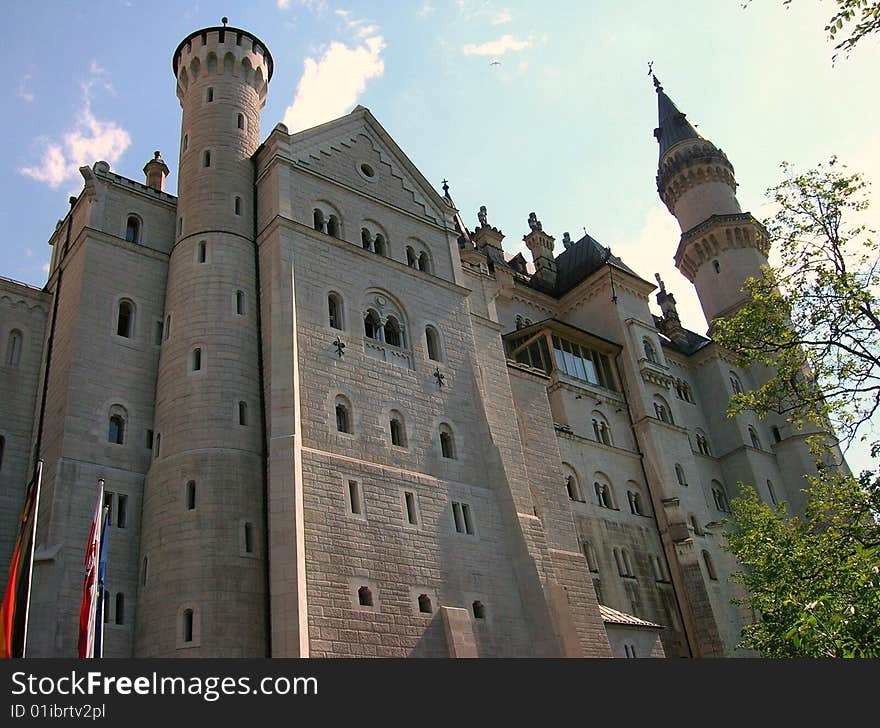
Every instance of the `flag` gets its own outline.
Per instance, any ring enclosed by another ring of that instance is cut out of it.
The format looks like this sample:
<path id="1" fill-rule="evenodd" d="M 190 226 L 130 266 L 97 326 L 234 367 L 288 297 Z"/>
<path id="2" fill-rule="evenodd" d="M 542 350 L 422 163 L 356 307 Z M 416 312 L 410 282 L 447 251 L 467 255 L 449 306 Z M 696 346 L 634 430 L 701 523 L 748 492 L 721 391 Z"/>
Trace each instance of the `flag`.
<path id="1" fill-rule="evenodd" d="M 79 619 L 78 654 L 80 658 L 94 658 L 95 636 L 95 626 L 97 586 L 97 577 L 102 521 L 101 517 L 103 502 L 103 481 L 100 481 L 100 489 L 99 496 L 91 526 L 84 559 L 84 565 L 85 573 Z"/>
<path id="2" fill-rule="evenodd" d="M 42 466 L 42 462 L 38 462 L 36 473 L 28 486 L 18 535 L 13 552 L 9 569 L 7 585 L 0 610 L 0 658 L 24 657 L 32 565 L 33 550 Z"/>
<path id="3" fill-rule="evenodd" d="M 106 606 L 106 587 L 107 551 L 108 545 L 110 509 L 105 506 L 104 511 L 103 524 L 101 532 L 97 579 L 97 598 L 95 620 L 95 639 L 94 654 L 98 657 L 103 657 L 103 644 L 104 630 L 103 625 Z"/>

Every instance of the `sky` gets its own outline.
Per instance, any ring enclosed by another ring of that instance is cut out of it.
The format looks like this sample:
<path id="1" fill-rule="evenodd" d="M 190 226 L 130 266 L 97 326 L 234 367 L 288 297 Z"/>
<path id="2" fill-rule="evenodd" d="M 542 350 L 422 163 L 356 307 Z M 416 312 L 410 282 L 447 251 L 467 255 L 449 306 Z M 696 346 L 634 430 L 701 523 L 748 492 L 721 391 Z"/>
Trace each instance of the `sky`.
<path id="1" fill-rule="evenodd" d="M 171 170 L 166 189 L 174 195 L 181 119 L 170 58 L 177 44 L 194 29 L 219 24 L 221 16 L 261 38 L 274 58 L 274 73 L 262 119 L 263 139 L 280 120 L 293 132 L 344 115 L 359 103 L 368 107 L 426 177 L 438 190 L 445 177 L 467 224 L 476 225 L 476 210 L 486 204 L 490 223 L 506 233 L 505 250 L 532 258 L 522 243 L 531 210 L 557 240 L 558 255 L 565 230 L 576 241 L 586 230 L 650 282 L 658 271 L 676 297 L 684 325 L 703 334 L 707 327 L 693 288 L 672 263 L 681 230 L 656 195 L 656 95 L 647 71 L 649 60 L 666 91 L 702 135 L 724 150 L 735 167 L 740 205 L 760 219 L 772 213 L 763 192 L 780 180 L 783 160 L 805 170 L 833 155 L 874 182 L 872 223 L 880 229 L 880 97 L 880 36 L 866 39 L 851 54 L 832 63 L 833 48 L 823 29 L 836 4 L 830 0 L 754 0 L 744 8 L 742 0 L 593 0 L 589 2 L 456 0 L 381 2 L 318 0 L 183 1 L 95 0 L 87 2 L 33 0 L 5 5 L 7 61 L 0 72 L 5 105 L 0 176 L 0 275 L 41 287 L 45 283 L 50 250 L 46 242 L 83 182 L 77 168 L 104 159 L 119 174 L 142 182 L 142 167 L 159 149 Z M 847 455 L 853 469 L 870 466 L 866 447 L 856 447 Z"/>

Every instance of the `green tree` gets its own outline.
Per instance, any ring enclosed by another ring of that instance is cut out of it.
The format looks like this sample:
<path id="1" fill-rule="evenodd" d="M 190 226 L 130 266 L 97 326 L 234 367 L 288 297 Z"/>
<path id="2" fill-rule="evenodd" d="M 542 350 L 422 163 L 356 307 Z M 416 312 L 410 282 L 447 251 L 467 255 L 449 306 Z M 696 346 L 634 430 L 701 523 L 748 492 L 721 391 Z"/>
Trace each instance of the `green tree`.
<path id="1" fill-rule="evenodd" d="M 772 508 L 760 500 L 753 488 L 743 488 L 743 497 L 732 500 L 733 525 L 725 534 L 728 546 L 744 569 L 733 578 L 746 586 L 750 595 L 743 601 L 762 618 L 744 629 L 741 645 L 771 657 L 880 657 L 880 526 L 876 520 L 880 502 L 880 479 L 866 473 L 858 480 L 840 472 L 826 471 L 810 478 L 809 497 L 806 518 L 788 518 L 783 505 Z"/>
<path id="2" fill-rule="evenodd" d="M 829 162 L 801 174 L 783 162 L 784 180 L 767 193 L 779 210 L 765 227 L 782 263 L 777 268 L 763 267 L 761 276 L 747 280 L 748 303 L 731 317 L 713 321 L 714 340 L 735 353 L 741 365 L 764 367 L 776 372 L 762 387 L 732 397 L 730 414 L 749 409 L 761 416 L 773 411 L 786 416 L 796 428 L 836 432 L 845 441 L 851 440 L 880 409 L 880 275 L 874 231 L 852 219 L 867 210 L 867 184 L 859 174 L 850 173 L 832 157 Z"/>
<path id="3" fill-rule="evenodd" d="M 832 61 L 836 60 L 838 54 L 843 51 L 847 56 L 863 38 L 870 34 L 880 32 L 880 2 L 871 2 L 867 0 L 835 0 L 836 7 L 830 19 L 824 29 L 828 34 L 829 40 L 836 41 L 835 53 L 832 57 Z M 783 0 L 783 5 L 789 6 L 793 0 Z M 747 6 L 752 0 L 746 0 L 743 7 Z M 849 34 L 842 38 L 847 32 Z"/>

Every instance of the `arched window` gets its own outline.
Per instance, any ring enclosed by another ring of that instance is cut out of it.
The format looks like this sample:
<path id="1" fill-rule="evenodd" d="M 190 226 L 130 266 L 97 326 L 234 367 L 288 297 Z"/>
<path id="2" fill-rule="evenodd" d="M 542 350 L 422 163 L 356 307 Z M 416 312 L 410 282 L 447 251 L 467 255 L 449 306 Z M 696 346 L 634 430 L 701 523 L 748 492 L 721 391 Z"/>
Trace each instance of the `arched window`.
<path id="1" fill-rule="evenodd" d="M 382 256 L 387 256 L 388 252 L 387 243 L 383 235 L 377 233 L 374 239 L 374 252 Z"/>
<path id="2" fill-rule="evenodd" d="M 717 259 L 712 261 L 712 265 L 714 270 L 716 274 L 720 274 L 720 264 L 718 260 Z"/>
<path id="3" fill-rule="evenodd" d="M 762 449 L 760 441 L 756 432 L 753 427 L 749 426 L 748 429 L 749 434 L 752 446 L 757 449 Z"/>
<path id="4" fill-rule="evenodd" d="M 709 579 L 712 580 L 717 580 L 717 576 L 711 555 L 707 550 L 703 549 L 702 551 L 702 555 Z"/>
<path id="5" fill-rule="evenodd" d="M 594 573 L 598 573 L 599 569 L 594 550 L 592 544 L 588 541 L 583 541 L 581 545 L 582 551 L 586 559 L 589 570 Z"/>
<path id="6" fill-rule="evenodd" d="M 206 149 L 203 153 L 203 167 L 207 168 L 211 166 L 211 151 Z"/>
<path id="7" fill-rule="evenodd" d="M 767 485 L 769 496 L 772 504 L 775 505 L 778 503 L 773 484 L 771 480 L 767 479 L 766 483 Z"/>
<path id="8" fill-rule="evenodd" d="M 775 443 L 780 443 L 782 440 L 781 434 L 779 429 L 777 426 L 773 426 L 771 431 Z"/>
<path id="9" fill-rule="evenodd" d="M 609 426 L 606 419 L 602 413 L 597 411 L 593 411 L 592 416 L 592 425 L 596 441 L 608 445 L 612 445 L 612 440 Z"/>
<path id="10" fill-rule="evenodd" d="M 326 230 L 325 224 L 326 225 L 323 212 L 320 209 L 316 208 L 313 211 L 313 225 L 315 230 L 321 232 L 325 232 Z"/>
<path id="11" fill-rule="evenodd" d="M 125 409 L 118 405 L 114 405 L 110 411 L 108 431 L 108 442 L 112 444 L 117 444 L 122 445 L 125 441 L 126 415 Z"/>
<path id="12" fill-rule="evenodd" d="M 351 410 L 350 404 L 347 399 L 341 395 L 336 397 L 335 408 L 336 428 L 339 433 L 353 434 Z"/>
<path id="13" fill-rule="evenodd" d="M 472 603 L 472 610 L 474 618 L 479 620 L 485 619 L 485 607 L 481 601 L 477 600 Z"/>
<path id="14" fill-rule="evenodd" d="M 418 270 L 423 272 L 430 273 L 430 261 L 427 253 L 423 251 L 420 254 L 418 258 Z"/>
<path id="15" fill-rule="evenodd" d="M 614 509 L 615 505 L 611 485 L 605 482 L 598 481 L 594 481 L 594 490 L 596 498 L 596 505 L 603 508 Z"/>
<path id="16" fill-rule="evenodd" d="M 378 341 L 380 340 L 381 320 L 377 312 L 371 309 L 369 309 L 364 319 L 364 327 L 365 337 Z"/>
<path id="17" fill-rule="evenodd" d="M 121 300 L 118 306 L 117 323 L 117 328 L 116 332 L 118 336 L 126 338 L 131 338 L 132 334 L 134 318 L 134 306 L 129 300 Z"/>
<path id="18" fill-rule="evenodd" d="M 425 330 L 427 352 L 429 360 L 438 361 L 442 361 L 440 341 L 439 333 L 437 331 L 434 327 L 429 325 Z"/>
<path id="19" fill-rule="evenodd" d="M 406 431 L 403 417 L 400 412 L 396 410 L 391 410 L 389 420 L 389 425 L 392 445 L 405 448 L 407 444 Z"/>
<path id="20" fill-rule="evenodd" d="M 657 419 L 668 424 L 674 424 L 670 408 L 667 402 L 663 398 L 658 395 L 655 395 L 654 400 L 654 406 L 655 414 Z"/>
<path id="21" fill-rule="evenodd" d="M 192 643 L 194 630 L 193 628 L 194 622 L 194 615 L 192 609 L 185 609 L 182 615 L 182 641 L 185 643 Z"/>
<path id="22" fill-rule="evenodd" d="M 516 315 L 515 320 L 515 328 L 518 330 L 524 327 L 524 320 L 522 316 L 520 315 Z"/>
<path id="23" fill-rule="evenodd" d="M 234 196 L 234 214 L 239 217 L 242 213 L 242 198 L 239 196 Z"/>
<path id="24" fill-rule="evenodd" d="M 730 508 L 728 498 L 723 484 L 716 480 L 712 480 L 711 487 L 712 495 L 716 509 L 721 512 L 730 513 Z"/>
<path id="25" fill-rule="evenodd" d="M 645 515 L 643 509 L 640 493 L 628 489 L 627 495 L 631 513 L 635 515 Z"/>
<path id="26" fill-rule="evenodd" d="M 335 238 L 339 239 L 341 236 L 341 230 L 339 220 L 336 215 L 330 215 L 328 219 L 327 226 L 327 234 Z"/>
<path id="27" fill-rule="evenodd" d="M 121 591 L 116 594 L 115 605 L 115 624 L 122 625 L 125 623 L 125 616 L 124 595 Z"/>
<path id="28" fill-rule="evenodd" d="M 241 130 L 245 130 L 245 118 L 243 114 L 238 112 L 237 117 L 237 128 Z"/>
<path id="29" fill-rule="evenodd" d="M 196 506 L 196 482 L 193 480 L 189 480 L 186 485 L 186 510 L 194 510 Z"/>
<path id="30" fill-rule="evenodd" d="M 198 347 L 192 350 L 190 360 L 191 358 L 191 371 L 200 371 L 202 368 L 202 349 Z"/>
<path id="31" fill-rule="evenodd" d="M 362 244 L 363 249 L 373 251 L 372 243 L 372 239 L 369 230 L 366 228 L 362 228 L 361 232 L 361 236 Z"/>
<path id="32" fill-rule="evenodd" d="M 426 594 L 420 594 L 418 597 L 418 602 L 419 612 L 429 614 L 433 612 L 432 605 L 430 597 Z"/>
<path id="33" fill-rule="evenodd" d="M 247 403 L 244 401 L 238 401 L 238 424 L 242 426 L 247 426 L 247 416 L 248 412 Z"/>
<path id="34" fill-rule="evenodd" d="M 23 345 L 23 337 L 22 332 L 18 329 L 12 329 L 9 334 L 7 344 L 6 365 L 12 367 L 18 367 L 20 363 Z"/>
<path id="35" fill-rule="evenodd" d="M 404 346 L 404 338 L 402 328 L 396 318 L 392 316 L 389 316 L 384 326 L 384 334 L 385 342 L 391 346 L 402 347 Z"/>
<path id="36" fill-rule="evenodd" d="M 125 240 L 132 243 L 140 243 L 141 224 L 140 219 L 134 215 L 128 215 L 126 223 L 126 227 Z"/>
<path id="37" fill-rule="evenodd" d="M 406 262 L 409 267 L 415 269 L 418 267 L 417 258 L 416 254 L 412 246 L 406 246 Z"/>
<path id="38" fill-rule="evenodd" d="M 210 103 L 214 101 L 214 91 L 213 87 L 208 87 L 206 91 L 206 102 Z"/>
<path id="39" fill-rule="evenodd" d="M 676 463 L 674 467 L 678 484 L 681 486 L 688 486 L 683 469 L 681 465 Z"/>
<path id="40" fill-rule="evenodd" d="M 654 363 L 658 363 L 658 359 L 656 349 L 653 343 L 647 338 L 643 338 L 643 347 L 645 355 L 648 361 Z"/>
<path id="41" fill-rule="evenodd" d="M 737 375 L 731 371 L 729 374 L 729 380 L 731 388 L 732 393 L 737 394 L 743 393 L 743 388 L 741 383 Z"/>
<path id="42" fill-rule="evenodd" d="M 334 292 L 328 293 L 328 318 L 330 327 L 339 330 L 344 330 L 343 303 L 341 296 Z"/>
<path id="43" fill-rule="evenodd" d="M 236 290 L 236 315 L 244 315 L 245 311 L 245 293 L 241 290 Z"/>
<path id="44" fill-rule="evenodd" d="M 368 586 L 361 586 L 358 590 L 358 601 L 360 606 L 366 606 L 370 607 L 374 606 L 373 596 L 372 592 Z"/>
<path id="45" fill-rule="evenodd" d="M 452 459 L 456 459 L 456 452 L 454 436 L 451 427 L 445 423 L 439 425 L 439 435 L 441 450 L 441 454 L 443 458 Z"/>
<path id="46" fill-rule="evenodd" d="M 695 434 L 695 438 L 697 446 L 697 449 L 699 453 L 707 456 L 711 454 L 709 445 L 707 437 L 702 432 L 698 430 Z"/>
<path id="47" fill-rule="evenodd" d="M 689 517 L 691 527 L 695 535 L 702 536 L 704 535 L 704 531 L 698 520 L 697 516 L 694 514 L 690 514 Z"/>
<path id="48" fill-rule="evenodd" d="M 570 500 L 575 501 L 580 501 L 576 478 L 572 475 L 568 475 L 565 480 L 567 493 Z"/>

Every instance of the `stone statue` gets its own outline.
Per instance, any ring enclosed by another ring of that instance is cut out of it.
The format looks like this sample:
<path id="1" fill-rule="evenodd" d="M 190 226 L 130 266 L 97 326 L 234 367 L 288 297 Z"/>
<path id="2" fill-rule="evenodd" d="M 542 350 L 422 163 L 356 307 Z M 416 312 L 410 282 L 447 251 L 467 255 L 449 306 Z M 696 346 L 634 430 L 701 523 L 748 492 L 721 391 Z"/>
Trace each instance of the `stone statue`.
<path id="1" fill-rule="evenodd" d="M 659 273 L 655 273 L 655 279 L 657 280 L 660 290 L 656 295 L 656 299 L 665 320 L 678 322 L 680 320 L 677 311 L 676 302 L 673 294 L 667 292 L 665 285 L 661 278 Z"/>
<path id="2" fill-rule="evenodd" d="M 563 235 L 563 241 L 562 241 L 564 249 L 568 249 L 571 247 L 572 243 L 570 236 L 570 234 L 567 230 Z"/>
<path id="3" fill-rule="evenodd" d="M 538 220 L 535 212 L 531 212 L 529 215 L 528 222 L 529 226 L 532 231 L 542 231 L 542 223 Z"/>
<path id="4" fill-rule="evenodd" d="M 488 227 L 487 214 L 487 209 L 485 205 L 481 206 L 477 215 L 479 223 L 481 227 Z"/>

